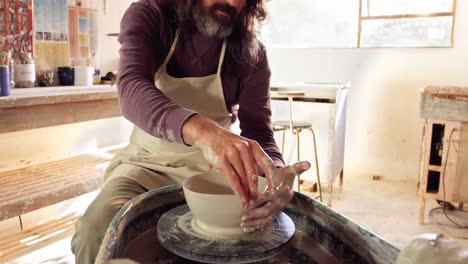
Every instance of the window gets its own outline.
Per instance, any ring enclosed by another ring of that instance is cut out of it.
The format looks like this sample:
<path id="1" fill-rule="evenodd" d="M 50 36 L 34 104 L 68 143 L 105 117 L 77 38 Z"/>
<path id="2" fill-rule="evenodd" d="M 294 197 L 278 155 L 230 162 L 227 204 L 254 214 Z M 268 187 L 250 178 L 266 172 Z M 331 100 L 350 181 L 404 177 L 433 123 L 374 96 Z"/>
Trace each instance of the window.
<path id="1" fill-rule="evenodd" d="M 283 47 L 306 48 L 333 47 L 349 48 L 372 47 L 450 47 L 453 43 L 453 30 L 455 18 L 456 0 L 293 0 L 276 0 L 268 2 L 269 20 L 261 27 L 261 38 L 267 47 Z"/>
<path id="2" fill-rule="evenodd" d="M 270 47 L 294 47 L 298 48 L 321 47 L 352 47 L 356 46 L 358 25 L 359 0 L 273 0 L 268 2 L 267 6 L 269 14 L 269 18 L 267 22 L 261 29 L 261 37 L 265 44 Z"/>
<path id="3" fill-rule="evenodd" d="M 360 7 L 361 11 L 359 20 L 358 47 L 448 47 L 452 46 L 453 40 L 453 30 L 455 14 L 456 0 L 360 0 Z"/>

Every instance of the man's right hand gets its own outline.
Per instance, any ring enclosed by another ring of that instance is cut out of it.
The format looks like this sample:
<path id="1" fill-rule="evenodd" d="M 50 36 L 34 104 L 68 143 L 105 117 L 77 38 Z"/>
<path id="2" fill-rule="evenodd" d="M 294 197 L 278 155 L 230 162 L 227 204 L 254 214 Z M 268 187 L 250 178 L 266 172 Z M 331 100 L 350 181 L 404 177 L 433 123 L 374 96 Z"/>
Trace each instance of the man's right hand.
<path id="1" fill-rule="evenodd" d="M 237 135 L 227 130 L 201 115 L 197 114 L 188 119 L 184 124 L 182 128 L 182 132 L 185 143 L 190 145 L 194 145 L 200 148 L 206 160 L 217 169 L 225 174 L 234 192 L 238 195 L 242 202 L 242 207 L 247 208 L 250 202 L 258 198 L 258 193 L 257 189 L 258 181 L 258 172 L 256 166 L 257 163 L 265 173 L 270 191 L 272 187 L 271 180 L 274 176 L 275 167 L 272 161 L 263 150 L 257 142 Z"/>

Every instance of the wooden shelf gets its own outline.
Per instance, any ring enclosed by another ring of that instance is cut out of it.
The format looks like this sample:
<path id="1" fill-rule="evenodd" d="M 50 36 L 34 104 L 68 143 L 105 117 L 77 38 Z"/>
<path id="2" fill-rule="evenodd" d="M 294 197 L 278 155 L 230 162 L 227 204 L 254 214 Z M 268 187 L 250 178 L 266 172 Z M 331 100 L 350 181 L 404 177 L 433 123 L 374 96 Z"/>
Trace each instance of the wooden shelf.
<path id="1" fill-rule="evenodd" d="M 450 203 L 462 203 L 468 201 L 468 166 L 466 162 L 468 155 L 467 148 L 468 150 L 468 132 L 467 134 L 468 123 L 460 121 L 437 120 L 425 119 L 421 156 L 420 177 L 421 181 L 419 193 L 421 197 L 419 221 L 421 225 L 424 223 L 426 199 L 434 199 L 443 200 Z M 442 144 L 442 153 L 440 163 L 442 165 L 432 165 L 431 154 L 438 150 L 437 144 Z"/>
<path id="2" fill-rule="evenodd" d="M 102 184 L 102 177 L 107 164 L 118 150 L 117 148 L 112 150 L 86 154 L 64 159 L 4 172 L 0 173 L 0 221 L 16 216 L 50 205 L 99 189 Z"/>
<path id="3" fill-rule="evenodd" d="M 101 85 L 99 86 L 82 87 L 72 86 L 40 88 L 13 89 L 11 95 L 7 97 L 0 97 L 0 110 L 2 113 L 0 116 L 0 133 L 5 133 L 38 128 L 75 123 L 121 116 L 120 105 L 118 99 L 116 87 Z"/>

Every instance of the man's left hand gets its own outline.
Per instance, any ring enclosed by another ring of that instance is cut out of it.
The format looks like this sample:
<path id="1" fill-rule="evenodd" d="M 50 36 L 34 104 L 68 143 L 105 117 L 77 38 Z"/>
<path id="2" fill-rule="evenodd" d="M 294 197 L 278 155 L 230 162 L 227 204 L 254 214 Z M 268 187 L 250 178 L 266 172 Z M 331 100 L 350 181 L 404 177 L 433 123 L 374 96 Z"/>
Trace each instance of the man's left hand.
<path id="1" fill-rule="evenodd" d="M 295 177 L 308 170 L 311 166 L 309 162 L 305 161 L 293 164 L 295 165 L 273 169 L 274 172 L 272 176 L 272 188 L 266 192 L 259 195 L 258 199 L 253 202 L 251 202 L 249 206 L 250 210 L 245 213 L 242 217 L 241 227 L 246 232 L 252 232 L 262 228 L 273 220 L 284 208 L 288 202 L 292 199 L 294 192 L 292 187 L 294 182 Z"/>

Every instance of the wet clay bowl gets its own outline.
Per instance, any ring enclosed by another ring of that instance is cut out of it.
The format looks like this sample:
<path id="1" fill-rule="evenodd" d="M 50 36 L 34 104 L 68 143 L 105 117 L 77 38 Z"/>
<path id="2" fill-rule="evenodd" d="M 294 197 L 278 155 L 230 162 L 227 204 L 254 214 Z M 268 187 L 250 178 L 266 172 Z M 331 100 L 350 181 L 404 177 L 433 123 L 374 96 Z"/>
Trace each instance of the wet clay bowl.
<path id="1" fill-rule="evenodd" d="M 240 226 L 242 214 L 247 210 L 242 208 L 240 200 L 233 192 L 224 174 L 216 171 L 211 171 L 206 173 L 193 176 L 184 181 L 182 185 L 186 201 L 193 216 L 191 224 L 194 231 L 205 237 L 210 237 L 220 239 L 233 239 L 238 238 L 244 234 Z M 267 181 L 262 177 L 258 177 L 258 191 L 263 192 L 267 186 Z"/>

